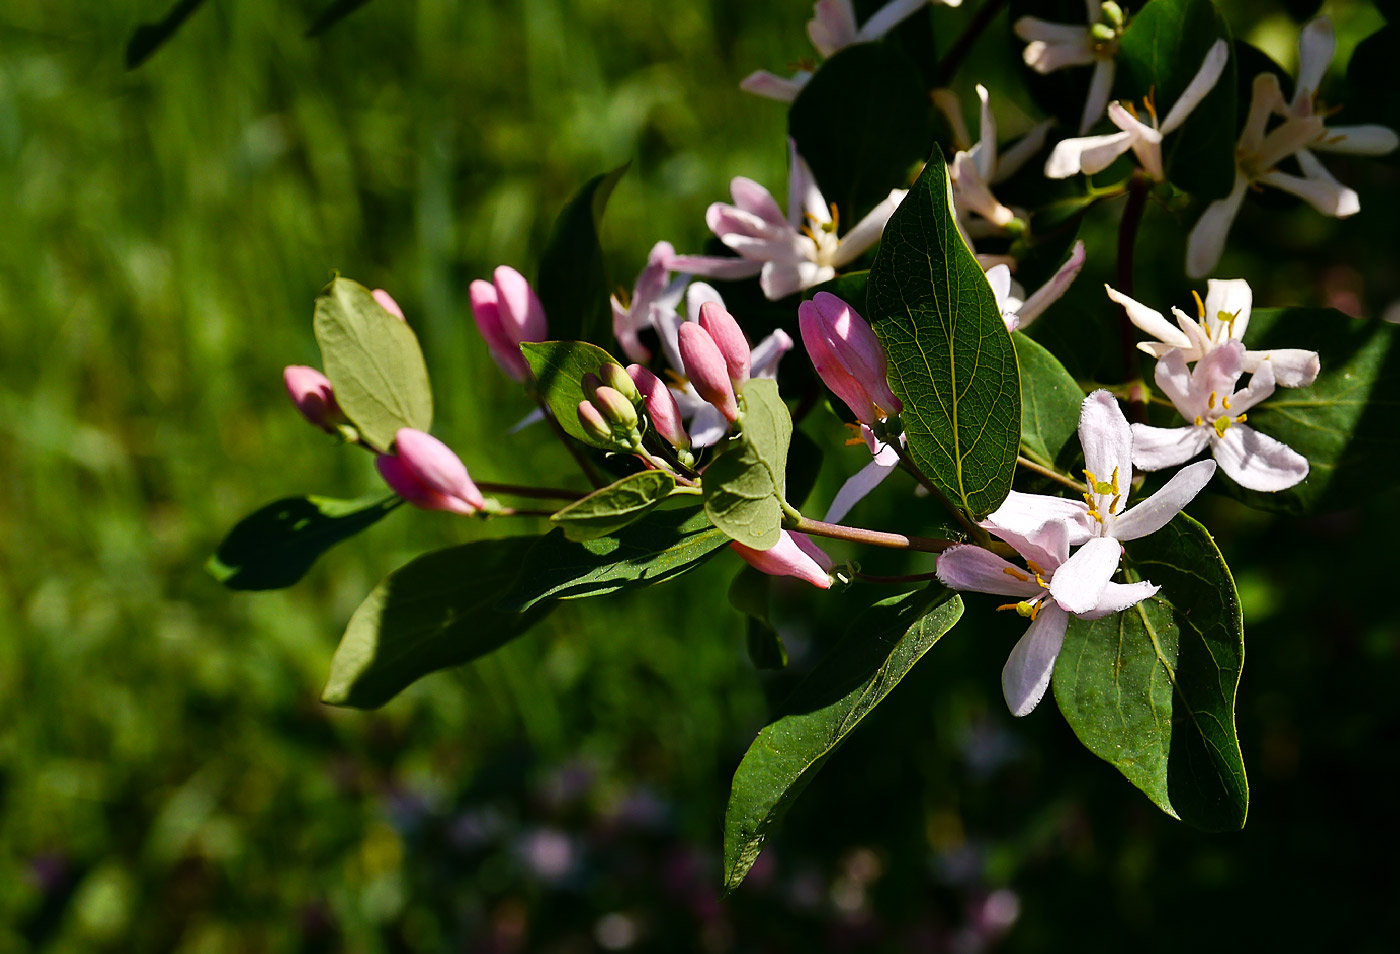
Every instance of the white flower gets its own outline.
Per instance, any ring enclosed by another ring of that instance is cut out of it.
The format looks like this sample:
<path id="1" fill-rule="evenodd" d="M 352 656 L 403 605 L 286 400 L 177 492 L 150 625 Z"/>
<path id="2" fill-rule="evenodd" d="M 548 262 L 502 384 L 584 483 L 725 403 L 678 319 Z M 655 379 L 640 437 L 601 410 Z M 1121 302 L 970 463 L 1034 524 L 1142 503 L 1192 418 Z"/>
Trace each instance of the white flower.
<path id="1" fill-rule="evenodd" d="M 980 101 L 979 122 L 979 140 L 972 144 L 956 96 L 950 89 L 936 89 L 931 94 L 935 104 L 948 120 L 953 130 L 957 152 L 948 167 L 960 226 L 966 234 L 966 213 L 976 213 L 999 232 L 1017 216 L 1013 211 L 1000 203 L 991 192 L 991 187 L 1011 177 L 1042 148 L 1052 122 L 1048 120 L 1036 125 L 1004 153 L 998 154 L 997 129 L 986 88 L 979 84 L 975 88 Z"/>
<path id="2" fill-rule="evenodd" d="M 1008 532 L 999 533 L 1025 561 L 1024 570 L 981 547 L 955 546 L 938 557 L 937 577 L 949 588 L 1016 597 L 1017 601 L 997 608 L 1014 611 L 1032 621 L 1013 649 L 1002 671 L 1003 694 L 1013 716 L 1027 716 L 1041 700 L 1050 682 L 1056 659 L 1061 649 L 1070 613 L 1052 594 L 1053 587 L 1068 570 L 1071 526 L 1063 520 L 1052 519 L 1023 534 Z M 1074 614 L 1090 620 L 1118 612 L 1154 595 L 1160 588 L 1147 581 L 1125 584 L 1106 582 L 1094 607 Z"/>
<path id="3" fill-rule="evenodd" d="M 1157 470 L 1187 462 L 1209 446 L 1221 469 L 1238 484 L 1249 489 L 1268 492 L 1284 490 L 1302 481 L 1309 473 L 1309 461 L 1284 444 L 1245 425 L 1247 411 L 1272 394 L 1275 388 L 1273 361 L 1260 362 L 1247 387 L 1236 392 L 1235 384 L 1244 372 L 1245 350 L 1239 341 L 1228 341 L 1202 358 L 1189 372 L 1183 351 L 1174 349 L 1157 363 L 1155 381 L 1190 425 L 1178 428 L 1160 428 L 1139 424 L 1132 425 L 1134 463 L 1144 470 Z"/>
<path id="4" fill-rule="evenodd" d="M 1012 279 L 1009 265 L 998 264 L 988 269 L 986 273 L 1008 332 L 1026 327 L 1066 292 L 1082 268 L 1085 261 L 1085 247 L 1082 241 L 1076 241 L 1069 259 L 1045 284 L 1029 297 L 1025 297 L 1025 291 Z"/>
<path id="5" fill-rule="evenodd" d="M 1121 541 L 1136 539 L 1151 534 L 1166 524 L 1206 486 L 1216 470 L 1216 461 L 1203 461 L 1182 468 L 1156 493 L 1129 509 L 1124 507 L 1132 477 L 1133 433 L 1111 393 L 1098 389 L 1083 401 L 1079 429 L 1089 491 L 1085 496 L 1089 539 L 1067 560 L 1048 589 L 1062 607 L 1072 613 L 1087 613 L 1098 607 L 1121 558 Z M 1047 520 L 1062 513 L 1067 502 L 1054 498 L 1033 498 L 1057 503 L 1044 505 Z M 1034 502 L 1030 506 L 1032 513 L 1038 508 Z"/>
<path id="6" fill-rule="evenodd" d="M 614 335 L 625 353 L 632 361 L 645 364 L 651 357 L 649 350 L 639 340 L 638 335 L 643 329 L 655 327 L 658 310 L 674 312 L 684 293 L 689 278 L 682 276 L 670 281 L 670 263 L 675 257 L 674 247 L 669 243 L 662 241 L 656 243 L 650 251 L 647 264 L 636 280 L 630 301 L 626 303 L 615 293 L 611 298 Z"/>
<path id="7" fill-rule="evenodd" d="M 1186 266 L 1188 276 L 1199 279 L 1209 273 L 1218 263 L 1227 235 L 1249 189 L 1272 186 L 1300 197 L 1324 215 L 1343 219 L 1360 211 L 1359 195 L 1336 180 L 1315 155 L 1313 150 L 1364 155 L 1382 155 L 1393 151 L 1400 143 L 1394 130 L 1378 125 L 1326 127 L 1326 112 L 1318 107 L 1316 91 L 1333 57 L 1335 41 L 1329 19 L 1322 16 L 1308 23 L 1300 35 L 1297 86 L 1292 103 L 1285 102 L 1276 75 L 1266 72 L 1255 77 L 1250 106 L 1237 148 L 1235 181 L 1229 196 L 1210 203 L 1189 235 Z M 1302 175 L 1281 171 L 1276 166 L 1290 156 L 1295 157 Z M 1269 119 L 1276 115 L 1284 118 L 1282 123 L 1268 131 Z"/>
<path id="8" fill-rule="evenodd" d="M 891 0 L 873 14 L 858 29 L 852 0 L 820 0 L 814 5 L 813 18 L 808 22 L 807 33 L 814 47 L 823 58 L 829 58 L 849 45 L 879 40 L 900 23 L 931 2 L 940 2 L 949 7 L 959 6 L 962 0 Z M 812 70 L 800 69 L 790 77 L 783 77 L 761 70 L 750 74 L 740 84 L 741 90 L 778 101 L 793 102 L 812 75 Z"/>
<path id="9" fill-rule="evenodd" d="M 1177 308 L 1171 308 L 1179 327 L 1173 327 L 1164 315 L 1105 285 L 1108 296 L 1123 307 L 1133 324 L 1158 340 L 1138 343 L 1139 349 L 1159 359 L 1174 350 L 1180 350 L 1185 363 L 1197 362 L 1227 342 L 1242 340 L 1249 323 L 1252 306 L 1252 291 L 1244 279 L 1220 280 L 1210 279 L 1204 303 L 1193 290 L 1198 316 L 1194 320 Z M 1312 384 L 1319 372 L 1320 362 L 1317 352 L 1301 349 L 1274 349 L 1244 352 L 1243 372 L 1256 374 L 1262 361 L 1270 363 L 1275 382 L 1281 387 L 1300 387 Z"/>
<path id="10" fill-rule="evenodd" d="M 708 301 L 725 306 L 718 290 L 703 282 L 693 282 L 684 292 L 686 315 L 682 316 L 668 299 L 659 301 L 651 312 L 664 352 L 672 370 L 668 386 L 677 403 L 694 447 L 702 447 L 716 444 L 728 432 L 729 422 L 716 407 L 702 398 L 691 383 L 682 376 L 684 367 L 678 343 L 680 325 L 685 321 L 698 322 L 701 307 Z M 780 358 L 794 345 L 791 337 L 781 329 L 777 329 L 752 348 L 750 377 L 775 379 Z"/>
<path id="11" fill-rule="evenodd" d="M 1028 42 L 1023 54 L 1024 62 L 1038 73 L 1046 74 L 1063 68 L 1093 64 L 1094 68 L 1078 134 L 1084 136 L 1103 114 L 1112 88 L 1115 71 L 1115 60 L 1124 24 L 1122 11 L 1116 3 L 1086 0 L 1087 23 L 1083 26 L 1050 23 L 1034 16 L 1023 16 L 1014 23 L 1015 35 Z"/>
<path id="12" fill-rule="evenodd" d="M 837 237 L 839 222 L 834 205 L 826 203 L 805 160 L 797 153 L 795 141 L 789 140 L 790 158 L 788 213 L 786 218 L 767 189 L 746 177 L 735 177 L 730 184 L 734 203 L 715 202 L 707 209 L 706 222 L 723 243 L 740 254 L 738 258 L 697 255 L 679 256 L 669 262 L 673 270 L 714 278 L 737 279 L 759 275 L 764 295 L 772 301 L 835 278 L 837 268 L 851 263 L 878 241 L 885 225 L 907 192 L 895 190 L 843 236 Z"/>
<path id="13" fill-rule="evenodd" d="M 1120 129 L 1119 133 L 1065 140 L 1058 143 L 1047 161 L 1045 173 L 1048 178 L 1065 178 L 1079 173 L 1094 174 L 1108 167 L 1119 156 L 1132 149 L 1145 172 L 1158 182 L 1165 178 L 1161 146 L 1163 138 L 1178 129 L 1194 109 L 1215 86 L 1228 63 L 1231 49 L 1225 40 L 1219 39 L 1211 46 L 1199 70 L 1159 125 L 1155 108 L 1150 96 L 1145 104 L 1152 125 L 1142 122 L 1133 111 L 1117 101 L 1108 106 L 1108 118 Z"/>

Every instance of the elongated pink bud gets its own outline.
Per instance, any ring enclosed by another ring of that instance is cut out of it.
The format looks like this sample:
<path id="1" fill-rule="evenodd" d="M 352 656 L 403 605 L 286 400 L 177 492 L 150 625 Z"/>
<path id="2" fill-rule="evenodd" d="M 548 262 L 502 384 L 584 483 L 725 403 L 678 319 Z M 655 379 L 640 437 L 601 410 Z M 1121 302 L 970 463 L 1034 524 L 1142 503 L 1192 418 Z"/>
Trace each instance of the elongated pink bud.
<path id="1" fill-rule="evenodd" d="M 529 367 L 519 349 L 518 343 L 512 341 L 503 328 L 498 301 L 498 295 L 495 286 L 483 280 L 474 280 L 469 287 L 469 296 L 474 319 L 478 330 L 487 345 L 491 355 L 502 371 L 514 380 L 522 382 L 529 378 Z"/>
<path id="2" fill-rule="evenodd" d="M 751 350 L 746 338 L 733 316 L 718 302 L 708 301 L 701 305 L 698 320 L 700 325 L 711 337 L 724 357 L 730 380 L 737 390 L 750 378 L 751 362 Z"/>
<path id="3" fill-rule="evenodd" d="M 647 414 L 656 433 L 677 449 L 688 449 L 691 444 L 690 438 L 684 427 L 681 411 L 670 389 L 652 372 L 638 364 L 632 364 L 627 367 L 628 374 L 643 398 Z"/>
<path id="4" fill-rule="evenodd" d="M 782 530 L 778 543 L 771 549 L 764 551 L 755 550 L 732 540 L 730 546 L 742 558 L 757 569 L 770 575 L 795 577 L 823 589 L 828 589 L 832 582 L 828 571 L 832 564 L 830 558 L 812 541 L 804 534 Z"/>
<path id="5" fill-rule="evenodd" d="M 470 516 L 485 506 L 485 498 L 470 477 L 466 467 L 457 455 L 441 441 L 424 432 L 410 428 L 401 428 L 395 435 L 395 454 L 381 455 L 375 460 L 378 470 L 390 488 L 411 503 L 423 509 L 447 511 Z"/>
<path id="6" fill-rule="evenodd" d="M 600 411 L 590 401 L 584 400 L 578 405 L 577 414 L 579 424 L 588 435 L 599 442 L 610 443 L 614 441 L 609 423 Z"/>
<path id="7" fill-rule="evenodd" d="M 382 289 L 377 289 L 372 292 L 372 296 L 376 302 L 387 311 L 402 321 L 407 321 L 404 313 L 393 297 L 386 291 Z"/>
<path id="8" fill-rule="evenodd" d="M 302 415 L 311 423 L 330 433 L 337 433 L 336 424 L 344 419 L 336 401 L 331 383 L 319 370 L 306 366 L 288 366 L 284 371 L 284 383 L 290 397 Z"/>
<path id="9" fill-rule="evenodd" d="M 738 406 L 724 356 L 708 332 L 695 322 L 683 322 L 678 329 L 678 344 L 685 372 L 700 397 L 714 406 L 732 423 L 738 419 Z"/>
<path id="10" fill-rule="evenodd" d="M 548 335 L 547 320 L 542 304 L 527 280 L 516 270 L 508 266 L 498 266 L 493 275 L 503 329 L 517 346 L 522 342 L 543 341 Z"/>
<path id="11" fill-rule="evenodd" d="M 862 422 L 868 424 L 902 410 L 902 404 L 891 390 L 886 379 L 887 362 L 878 340 L 868 323 L 849 305 L 830 293 L 819 292 L 812 300 L 799 305 L 799 326 L 804 342 L 820 376 Z"/>

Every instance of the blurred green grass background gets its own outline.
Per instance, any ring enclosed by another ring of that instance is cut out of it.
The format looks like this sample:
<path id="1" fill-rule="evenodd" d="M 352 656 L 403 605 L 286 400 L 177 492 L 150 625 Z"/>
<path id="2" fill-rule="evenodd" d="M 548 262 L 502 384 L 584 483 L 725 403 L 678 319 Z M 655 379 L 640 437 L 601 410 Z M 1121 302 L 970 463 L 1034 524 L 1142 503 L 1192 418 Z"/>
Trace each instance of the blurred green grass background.
<path id="1" fill-rule="evenodd" d="M 704 208 L 740 173 L 784 189 L 784 109 L 735 91 L 740 76 L 805 57 L 808 3 L 378 0 L 315 41 L 301 35 L 322 4 L 308 0 L 214 0 L 144 67 L 126 72 L 121 54 L 135 24 L 162 16 L 167 1 L 6 0 L 0 21 L 0 951 L 510 951 L 1037 950 L 1212 949 L 1245 938 L 1383 950 L 1397 918 L 1364 866 L 1397 846 L 1386 793 L 1396 732 L 1396 622 L 1375 588 L 1376 556 L 1352 545 L 1358 515 L 1278 525 L 1219 502 L 1209 517 L 1239 574 L 1252 628 L 1239 720 L 1256 793 L 1247 831 L 1206 837 L 1167 820 L 1078 745 L 1051 707 L 1015 723 L 1002 707 L 996 677 L 1015 628 L 999 619 L 941 645 L 810 789 L 749 886 L 721 902 L 716 854 L 729 773 L 791 676 L 756 676 L 722 592 L 736 566 L 726 558 L 658 592 L 564 606 L 535 632 L 471 667 L 429 678 L 377 714 L 329 710 L 316 701 L 340 627 L 373 583 L 417 552 L 487 530 L 406 510 L 329 555 L 297 588 L 267 595 L 226 593 L 201 568 L 222 533 L 247 510 L 293 492 L 353 497 L 378 486 L 367 460 L 308 429 L 285 400 L 281 366 L 318 361 L 309 323 L 313 296 L 334 270 L 394 293 L 422 338 L 437 385 L 438 427 L 479 479 L 559 481 L 569 461 L 553 443 L 505 436 L 529 407 L 492 366 L 468 319 L 465 286 L 501 262 L 531 271 L 554 213 L 589 174 L 634 161 L 608 212 L 604 241 L 624 285 L 656 239 L 701 248 Z M 1372 314 L 1400 293 L 1393 265 L 1394 168 L 1357 165 L 1344 174 L 1373 206 L 1347 225 L 1296 215 L 1305 237 L 1238 257 L 1241 272 L 1273 278 L 1270 304 L 1348 294 Z M 786 634 L 799 671 L 831 634 L 805 631 L 796 612 Z M 988 71 L 1006 70 L 1016 51 L 991 37 L 981 48 Z M 862 510 L 873 526 L 893 523 L 904 497 Z M 1363 34 L 1379 25 L 1369 5 L 1340 4 Z M 1395 503 L 1367 512 L 1368 526 L 1396 527 Z M 1087 233 L 1109 247 L 1111 217 Z"/>

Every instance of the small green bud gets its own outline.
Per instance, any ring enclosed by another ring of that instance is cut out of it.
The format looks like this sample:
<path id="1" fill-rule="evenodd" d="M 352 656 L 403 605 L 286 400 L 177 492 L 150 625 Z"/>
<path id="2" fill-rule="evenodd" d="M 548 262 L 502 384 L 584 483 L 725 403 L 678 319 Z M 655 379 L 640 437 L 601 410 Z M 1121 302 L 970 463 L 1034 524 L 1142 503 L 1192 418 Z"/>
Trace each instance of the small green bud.
<path id="1" fill-rule="evenodd" d="M 614 439 L 608 422 L 596 407 L 590 401 L 584 401 L 579 404 L 577 411 L 578 420 L 585 433 L 595 440 L 605 443 L 612 443 Z"/>
<path id="2" fill-rule="evenodd" d="M 585 373 L 580 380 L 581 387 L 586 397 L 590 400 L 595 399 L 597 389 L 603 385 L 602 381 L 597 375 L 590 373 Z"/>
<path id="3" fill-rule="evenodd" d="M 635 384 L 624 368 L 620 364 L 609 362 L 599 366 L 599 376 L 603 384 L 617 391 L 635 405 L 642 402 L 642 397 Z"/>
<path id="4" fill-rule="evenodd" d="M 614 429 L 627 433 L 635 431 L 639 420 L 635 406 L 618 390 L 603 384 L 596 389 L 593 399 L 594 406 Z"/>
<path id="5" fill-rule="evenodd" d="M 1101 4 L 1101 11 L 1104 22 L 1121 31 L 1124 24 L 1124 14 L 1120 6 L 1112 0 L 1105 0 Z"/>
<path id="6" fill-rule="evenodd" d="M 1090 29 L 1090 33 L 1094 40 L 1100 43 L 1108 43 L 1115 39 L 1117 34 L 1115 28 L 1105 23 L 1096 23 Z"/>

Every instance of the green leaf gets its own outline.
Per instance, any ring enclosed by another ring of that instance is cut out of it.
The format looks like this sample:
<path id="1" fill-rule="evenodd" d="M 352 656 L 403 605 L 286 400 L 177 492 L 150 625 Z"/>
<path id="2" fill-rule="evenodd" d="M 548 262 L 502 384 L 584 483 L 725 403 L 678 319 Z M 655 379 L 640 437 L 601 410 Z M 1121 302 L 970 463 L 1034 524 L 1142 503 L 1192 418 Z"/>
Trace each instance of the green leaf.
<path id="1" fill-rule="evenodd" d="M 398 430 L 405 427 L 429 431 L 433 417 L 433 399 L 427 370 L 418 340 L 409 325 L 384 309 L 363 286 L 338 276 L 317 296 L 313 327 L 322 353 L 324 372 L 331 382 L 340 408 L 370 446 L 379 451 L 388 451 Z"/>
<path id="2" fill-rule="evenodd" d="M 975 518 L 993 511 L 1010 492 L 1020 434 L 1020 391 L 1015 352 L 990 285 L 955 225 L 947 168 L 936 150 L 916 183 L 888 223 L 868 281 L 868 315 L 889 359 L 891 387 L 906 405 L 902 417 L 911 456 L 938 489 Z"/>
<path id="3" fill-rule="evenodd" d="M 675 490 L 675 480 L 670 474 L 660 471 L 648 470 L 629 475 L 574 502 L 553 514 L 551 521 L 562 528 L 569 539 L 576 541 L 588 540 L 611 533 L 639 519 L 654 508 Z"/>
<path id="4" fill-rule="evenodd" d="M 732 581 L 728 594 L 731 605 L 745 616 L 747 650 L 755 668 L 773 670 L 785 668 L 789 660 L 786 649 L 780 636 L 770 622 L 769 615 L 772 577 L 746 564 Z"/>
<path id="5" fill-rule="evenodd" d="M 1288 308 L 1254 310 L 1244 340 L 1249 349 L 1302 348 L 1319 352 L 1321 372 L 1313 385 L 1305 388 L 1277 389 L 1272 396 L 1248 412 L 1246 424 L 1288 445 L 1309 460 L 1310 474 L 1300 485 L 1274 494 L 1248 491 L 1218 476 L 1215 485 L 1257 509 L 1294 514 L 1309 514 L 1354 507 L 1375 493 L 1388 491 L 1390 485 L 1383 476 L 1394 472 L 1400 464 L 1400 353 L 1394 346 L 1396 327 L 1380 321 L 1354 319 L 1333 309 Z"/>
<path id="6" fill-rule="evenodd" d="M 702 510 L 665 503 L 641 519 L 610 536 L 578 542 L 568 540 L 561 529 L 540 538 L 534 549 L 525 555 L 523 573 L 498 604 L 501 609 L 523 611 L 546 599 L 572 599 L 604 595 L 618 590 L 645 587 L 664 582 L 693 569 L 729 542 L 724 533 L 710 525 Z"/>
<path id="7" fill-rule="evenodd" d="M 785 714 L 761 730 L 736 770 L 725 818 L 724 857 L 725 890 L 730 892 L 740 884 L 756 860 L 770 831 L 838 746 L 954 624 L 963 612 L 961 598 L 941 587 L 934 586 L 878 602 L 854 620 L 846 637 L 795 690 L 784 706 Z"/>
<path id="8" fill-rule="evenodd" d="M 321 700 L 327 704 L 359 708 L 377 708 L 425 674 L 477 659 L 523 633 L 551 611 L 552 604 L 541 605 L 528 612 L 501 611 L 496 605 L 501 592 L 510 587 L 521 574 L 524 557 L 538 544 L 538 536 L 482 540 L 422 555 L 389 575 L 366 597 L 351 618 L 335 654 Z"/>
<path id="9" fill-rule="evenodd" d="M 631 163 L 626 163 L 609 172 L 594 176 L 574 195 L 556 220 L 541 259 L 536 289 L 549 321 L 550 332 L 559 339 L 577 339 L 601 343 L 612 342 L 609 296 L 610 291 L 599 234 L 599 226 L 612 191 Z"/>
<path id="10" fill-rule="evenodd" d="M 334 0 L 319 14 L 305 33 L 305 37 L 309 39 L 319 36 L 348 16 L 367 4 L 371 0 Z"/>
<path id="11" fill-rule="evenodd" d="M 594 439 L 579 424 L 577 416 L 578 405 L 587 398 L 580 382 L 587 373 L 596 374 L 603 363 L 617 363 L 615 358 L 602 348 L 584 341 L 523 342 L 521 350 L 534 375 L 538 393 L 553 413 L 561 427 L 571 436 L 591 446 L 612 451 L 613 446 Z"/>
<path id="12" fill-rule="evenodd" d="M 846 230 L 896 189 L 906 185 L 910 170 L 928 154 L 934 142 L 927 89 L 918 68 L 906 54 L 890 44 L 871 43 L 850 45 L 825 61 L 799 94 L 789 110 L 789 133 L 810 166 L 825 200 L 835 203 Z"/>
<path id="13" fill-rule="evenodd" d="M 1156 596 L 1122 612 L 1092 622 L 1072 617 L 1052 677 L 1056 702 L 1077 736 L 1091 752 L 1111 763 L 1165 812 L 1195 827 L 1213 831 L 1236 830 L 1244 825 L 1248 804 L 1248 785 L 1235 727 L 1235 698 L 1244 657 L 1243 618 L 1234 580 L 1207 530 L 1189 516 L 1181 513 L 1159 532 L 1126 544 L 1130 578 L 1148 580 L 1162 588 Z"/>
<path id="14" fill-rule="evenodd" d="M 137 68 L 150 58 L 176 34 L 190 16 L 205 4 L 207 0 L 178 0 L 159 22 L 139 24 L 129 39 L 125 54 L 125 65 L 128 70 Z"/>
<path id="15" fill-rule="evenodd" d="M 1151 0 L 1132 14 L 1119 44 L 1117 89 L 1121 99 L 1139 101 L 1152 94 L 1159 115 L 1164 118 L 1200 68 L 1209 48 L 1219 39 L 1231 42 L 1230 29 L 1212 0 Z M 1182 126 L 1167 137 L 1163 144 L 1163 161 L 1169 179 L 1182 188 L 1208 200 L 1226 196 L 1234 185 L 1237 94 L 1236 64 L 1233 54 L 1222 76 L 1210 93 L 1199 103 Z"/>
<path id="16" fill-rule="evenodd" d="M 793 430 L 785 468 L 784 478 L 786 483 L 785 496 L 790 505 L 799 508 L 805 504 L 817 482 L 825 455 L 820 445 L 803 431 Z"/>
<path id="17" fill-rule="evenodd" d="M 292 497 L 276 501 L 255 511 L 235 525 L 206 564 L 206 569 L 215 579 L 234 590 L 269 590 L 291 586 L 303 577 L 322 553 L 376 523 L 403 502 L 396 494 L 347 500 L 315 496 Z"/>
<path id="18" fill-rule="evenodd" d="M 1059 360 L 1039 343 L 1017 331 L 1012 336 L 1020 371 L 1021 395 L 1021 450 L 1028 458 L 1048 467 L 1064 466 L 1066 462 L 1060 459 L 1067 446 L 1072 454 L 1077 446 L 1075 439 L 1084 393 Z"/>
<path id="19" fill-rule="evenodd" d="M 730 439 L 701 477 L 705 511 L 714 525 L 742 544 L 758 550 L 768 550 L 780 540 L 785 488 L 785 468 L 792 429 L 791 417 L 779 394 L 776 380 L 753 379 L 745 383 L 741 396 L 740 432 Z"/>

